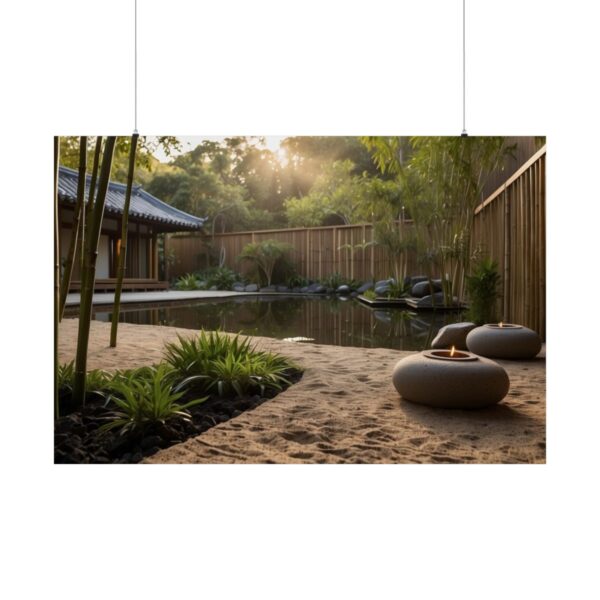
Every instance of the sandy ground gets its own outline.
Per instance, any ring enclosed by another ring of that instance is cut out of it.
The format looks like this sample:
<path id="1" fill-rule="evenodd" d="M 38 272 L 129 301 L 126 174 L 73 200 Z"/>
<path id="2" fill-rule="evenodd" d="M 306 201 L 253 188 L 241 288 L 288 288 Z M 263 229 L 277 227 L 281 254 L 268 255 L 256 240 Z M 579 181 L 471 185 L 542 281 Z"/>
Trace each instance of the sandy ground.
<path id="1" fill-rule="evenodd" d="M 258 346 L 289 356 L 306 369 L 303 379 L 275 398 L 186 442 L 161 451 L 145 462 L 154 463 L 545 463 L 545 361 L 542 357 L 531 361 L 499 361 L 508 372 L 511 382 L 510 394 L 496 407 L 476 411 L 442 410 L 412 404 L 401 399 L 391 384 L 391 373 L 396 361 L 410 353 L 384 349 L 365 349 L 285 342 L 268 338 L 254 338 Z M 151 364 L 161 359 L 164 342 L 174 340 L 177 334 L 194 335 L 194 331 L 168 327 L 120 324 L 118 348 L 108 348 L 110 324 L 93 321 L 91 331 L 88 367 L 110 370 Z M 59 329 L 60 362 L 71 360 L 75 354 L 77 323 L 76 319 L 65 319 Z"/>

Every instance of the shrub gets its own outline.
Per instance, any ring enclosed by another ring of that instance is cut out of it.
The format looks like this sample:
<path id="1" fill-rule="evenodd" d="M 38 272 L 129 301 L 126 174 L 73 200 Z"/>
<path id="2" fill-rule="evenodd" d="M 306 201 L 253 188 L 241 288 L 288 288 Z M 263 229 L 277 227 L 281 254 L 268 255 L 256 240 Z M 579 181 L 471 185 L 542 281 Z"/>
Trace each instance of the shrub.
<path id="1" fill-rule="evenodd" d="M 361 295 L 364 297 L 369 300 L 375 300 L 377 297 L 377 295 L 373 289 L 368 289 Z"/>
<path id="2" fill-rule="evenodd" d="M 165 360 L 177 372 L 180 377 L 189 378 L 194 386 L 208 392 L 215 392 L 222 396 L 234 393 L 240 396 L 259 392 L 263 394 L 267 391 L 280 391 L 283 386 L 291 384 L 289 378 L 297 368 L 291 361 L 284 357 L 255 349 L 248 339 L 242 340 L 238 335 L 231 337 L 219 332 L 207 333 L 202 330 L 197 338 L 179 338 L 178 342 L 167 344 L 165 352 Z"/>
<path id="3" fill-rule="evenodd" d="M 298 274 L 295 274 L 288 277 L 286 281 L 286 285 L 290 288 L 300 287 L 304 287 L 308 285 L 308 280 L 304 277 Z"/>
<path id="4" fill-rule="evenodd" d="M 411 288 L 410 283 L 406 283 L 403 281 L 393 281 L 388 284 L 388 290 L 385 297 L 392 299 L 393 298 L 400 298 L 408 296 Z"/>
<path id="5" fill-rule="evenodd" d="M 180 277 L 175 283 L 175 289 L 183 291 L 191 291 L 201 289 L 197 278 L 194 274 L 190 273 Z"/>
<path id="6" fill-rule="evenodd" d="M 220 290 L 231 290 L 234 283 L 242 280 L 241 276 L 234 271 L 226 267 L 214 267 L 196 274 L 197 278 L 203 281 L 205 290 L 215 286 Z"/>
<path id="7" fill-rule="evenodd" d="M 206 397 L 193 399 L 182 404 L 179 401 L 185 393 L 185 388 L 190 384 L 190 380 L 186 379 L 175 385 L 177 375 L 172 367 L 164 363 L 154 367 L 146 367 L 139 369 L 118 372 L 109 384 L 110 392 L 109 401 L 116 405 L 116 409 L 112 413 L 113 420 L 102 426 L 101 430 L 106 431 L 118 428 L 121 434 L 141 431 L 153 424 L 159 423 L 164 424 L 171 419 L 190 420 L 189 408 L 205 401 Z"/>
<path id="8" fill-rule="evenodd" d="M 278 262 L 281 262 L 285 257 L 294 247 L 289 244 L 270 239 L 259 243 L 249 243 L 243 249 L 239 257 L 240 259 L 252 261 L 264 276 L 266 280 L 266 284 L 270 286 L 272 282 L 273 272 Z"/>
<path id="9" fill-rule="evenodd" d="M 103 370 L 96 369 L 89 371 L 86 375 L 86 394 L 97 394 L 102 395 L 107 388 L 112 378 L 111 374 Z M 72 392 L 74 376 L 74 361 L 58 366 L 58 379 L 57 386 L 60 391 Z"/>
<path id="10" fill-rule="evenodd" d="M 347 278 L 338 272 L 336 272 L 324 278 L 319 282 L 326 287 L 331 288 L 335 290 L 341 285 L 348 285 L 351 289 L 355 289 L 361 285 L 354 279 Z"/>
<path id="11" fill-rule="evenodd" d="M 466 285 L 467 291 L 470 301 L 470 305 L 468 313 L 470 319 L 478 325 L 496 321 L 496 301 L 498 297 L 498 287 L 501 279 L 498 270 L 498 266 L 496 262 L 489 258 L 483 258 L 476 266 L 472 274 L 466 277 Z"/>

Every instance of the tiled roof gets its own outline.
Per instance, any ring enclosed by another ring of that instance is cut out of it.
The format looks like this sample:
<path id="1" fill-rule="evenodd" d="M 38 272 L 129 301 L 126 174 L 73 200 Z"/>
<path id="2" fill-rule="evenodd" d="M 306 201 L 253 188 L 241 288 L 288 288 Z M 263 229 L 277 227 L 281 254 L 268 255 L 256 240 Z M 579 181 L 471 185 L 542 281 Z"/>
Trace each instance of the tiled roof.
<path id="1" fill-rule="evenodd" d="M 145 191 L 139 186 L 133 186 L 129 214 L 132 217 L 168 225 L 170 230 L 200 230 L 207 219 L 190 215 L 167 204 Z M 58 192 L 60 200 L 72 203 L 76 202 L 77 193 L 78 171 L 61 166 L 59 172 Z M 126 184 L 110 181 L 106 197 L 105 213 L 122 214 L 125 200 Z M 91 176 L 86 176 L 86 203 L 88 196 Z"/>

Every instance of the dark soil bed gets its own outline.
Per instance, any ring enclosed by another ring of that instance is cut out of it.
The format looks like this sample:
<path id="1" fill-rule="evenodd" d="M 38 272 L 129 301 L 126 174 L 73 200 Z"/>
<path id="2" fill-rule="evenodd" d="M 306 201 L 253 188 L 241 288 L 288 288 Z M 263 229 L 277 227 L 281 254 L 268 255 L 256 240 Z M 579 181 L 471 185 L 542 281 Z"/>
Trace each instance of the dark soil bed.
<path id="1" fill-rule="evenodd" d="M 105 407 L 104 399 L 88 399 L 86 406 L 55 421 L 55 464 L 74 463 L 137 463 L 160 450 L 182 442 L 191 437 L 195 437 L 218 424 L 224 422 L 258 406 L 276 395 L 271 395 L 227 398 L 214 396 L 201 404 L 190 408 L 191 421 L 172 420 L 163 425 L 154 425 L 137 434 L 121 435 L 117 430 L 101 433 L 98 428 L 111 420 L 111 407 Z M 300 380 L 302 374 L 298 373 L 291 378 L 293 384 Z M 190 398 L 199 396 L 193 393 Z"/>

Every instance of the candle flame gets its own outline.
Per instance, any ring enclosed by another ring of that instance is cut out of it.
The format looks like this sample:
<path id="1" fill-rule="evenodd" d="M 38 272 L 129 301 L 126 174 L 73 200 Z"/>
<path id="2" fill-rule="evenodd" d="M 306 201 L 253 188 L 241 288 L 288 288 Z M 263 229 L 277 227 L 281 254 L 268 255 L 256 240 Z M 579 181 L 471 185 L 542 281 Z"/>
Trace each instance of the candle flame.
<path id="1" fill-rule="evenodd" d="M 450 356 L 453 357 L 455 353 L 455 347 L 454 345 L 451 347 Z"/>
<path id="2" fill-rule="evenodd" d="M 503 328 L 501 327 L 503 327 L 503 322 L 499 322 L 499 327 Z"/>

